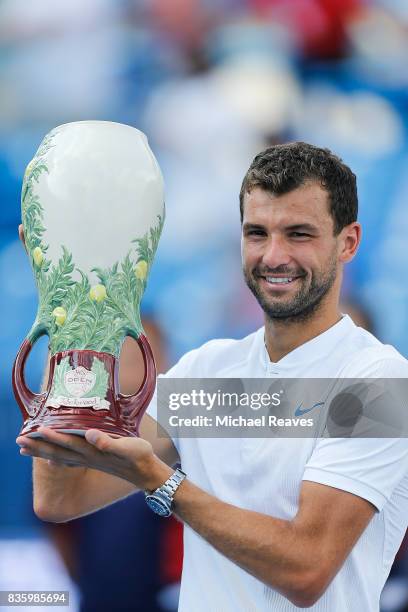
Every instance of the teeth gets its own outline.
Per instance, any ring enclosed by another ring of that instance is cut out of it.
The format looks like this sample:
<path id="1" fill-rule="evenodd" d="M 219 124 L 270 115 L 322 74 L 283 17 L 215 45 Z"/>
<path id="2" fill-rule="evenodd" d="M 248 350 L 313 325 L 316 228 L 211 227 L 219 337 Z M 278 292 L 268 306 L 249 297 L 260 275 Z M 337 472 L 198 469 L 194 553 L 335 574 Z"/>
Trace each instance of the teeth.
<path id="1" fill-rule="evenodd" d="M 294 280 L 293 277 L 282 278 L 280 277 L 265 277 L 266 281 L 270 283 L 288 283 L 293 281 Z"/>

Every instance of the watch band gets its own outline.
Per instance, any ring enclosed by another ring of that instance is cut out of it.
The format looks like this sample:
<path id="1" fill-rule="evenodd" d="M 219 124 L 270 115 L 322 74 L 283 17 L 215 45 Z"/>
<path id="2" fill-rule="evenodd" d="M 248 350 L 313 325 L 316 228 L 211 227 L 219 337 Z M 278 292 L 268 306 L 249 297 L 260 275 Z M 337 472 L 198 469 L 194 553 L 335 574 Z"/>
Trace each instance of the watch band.
<path id="1" fill-rule="evenodd" d="M 162 516 L 170 516 L 172 512 L 173 497 L 181 483 L 186 478 L 186 474 L 178 467 L 175 471 L 165 483 L 152 492 L 148 491 L 145 492 L 145 499 L 150 509 Z"/>
<path id="2" fill-rule="evenodd" d="M 181 469 L 177 468 L 170 478 L 160 487 L 153 492 L 155 493 L 159 491 L 164 493 L 168 495 L 172 499 L 175 493 L 183 480 L 185 479 L 186 475 Z"/>

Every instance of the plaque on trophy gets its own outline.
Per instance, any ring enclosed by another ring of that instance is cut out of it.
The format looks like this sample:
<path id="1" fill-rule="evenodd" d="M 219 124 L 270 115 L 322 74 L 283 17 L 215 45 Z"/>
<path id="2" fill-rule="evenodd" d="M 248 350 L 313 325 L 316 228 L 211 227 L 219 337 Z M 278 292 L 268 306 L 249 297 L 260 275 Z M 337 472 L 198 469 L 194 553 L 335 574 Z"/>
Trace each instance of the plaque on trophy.
<path id="1" fill-rule="evenodd" d="M 135 128 L 117 123 L 101 121 L 82 121 L 59 126 L 46 135 L 25 173 L 22 191 L 22 219 L 26 247 L 38 290 L 38 308 L 36 318 L 16 357 L 13 369 L 13 389 L 24 419 L 21 434 L 36 437 L 38 426 L 45 425 L 59 431 L 83 435 L 88 428 L 97 428 L 113 436 L 136 436 L 141 419 L 154 391 L 156 379 L 154 359 L 140 319 L 140 304 L 164 222 L 164 189 L 161 171 L 144 134 Z M 138 343 L 143 356 L 144 378 L 139 390 L 133 395 L 121 395 L 118 384 L 119 357 L 123 341 L 128 335 Z M 49 340 L 50 364 L 47 388 L 41 393 L 34 393 L 25 383 L 24 366 L 34 343 L 45 334 Z"/>

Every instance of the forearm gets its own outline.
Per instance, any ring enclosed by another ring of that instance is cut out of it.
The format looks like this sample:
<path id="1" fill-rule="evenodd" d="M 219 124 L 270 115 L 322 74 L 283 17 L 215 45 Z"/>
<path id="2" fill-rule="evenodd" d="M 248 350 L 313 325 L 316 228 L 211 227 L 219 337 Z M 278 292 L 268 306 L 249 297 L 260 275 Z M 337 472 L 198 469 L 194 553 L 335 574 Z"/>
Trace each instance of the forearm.
<path id="1" fill-rule="evenodd" d="M 57 520 L 59 516 L 62 521 L 65 514 L 68 518 L 73 511 L 71 506 L 74 494 L 80 484 L 80 480 L 84 478 L 88 468 L 84 467 L 70 467 L 54 464 L 50 465 L 47 460 L 39 458 L 33 458 L 33 505 L 35 513 L 41 518 L 45 520 Z"/>
<path id="2" fill-rule="evenodd" d="M 309 584 L 313 585 L 314 577 L 313 568 L 318 564 L 317 553 L 313 538 L 297 528 L 296 522 L 279 519 L 255 512 L 242 509 L 223 502 L 205 492 L 186 480 L 181 485 L 175 496 L 175 514 L 221 553 L 245 570 L 298 605 L 303 605 Z"/>

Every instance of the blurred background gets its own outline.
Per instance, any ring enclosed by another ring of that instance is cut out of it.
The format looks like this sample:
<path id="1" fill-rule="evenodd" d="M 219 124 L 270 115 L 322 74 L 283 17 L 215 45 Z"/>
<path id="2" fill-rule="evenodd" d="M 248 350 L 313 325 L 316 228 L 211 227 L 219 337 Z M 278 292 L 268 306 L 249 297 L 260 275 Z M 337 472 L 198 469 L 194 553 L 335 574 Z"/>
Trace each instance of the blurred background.
<path id="1" fill-rule="evenodd" d="M 32 274 L 16 232 L 20 217 L 20 194 L 23 172 L 46 132 L 60 123 L 94 118 L 128 123 L 144 131 L 161 166 L 166 184 L 167 219 L 143 304 L 145 328 L 162 372 L 185 352 L 214 337 L 241 337 L 262 325 L 261 313 L 241 280 L 238 196 L 241 180 L 254 155 L 269 144 L 299 139 L 333 149 L 357 173 L 363 241 L 358 258 L 347 268 L 343 298 L 345 311 L 408 357 L 407 207 L 408 187 L 408 3 L 404 0 L 69 0 L 0 0 L 0 193 L 2 217 L 0 233 L 0 392 L 2 419 L 0 434 L 0 589 L 70 589 L 70 610 L 175 611 L 182 558 L 182 534 L 179 524 L 154 517 L 138 494 L 90 517 L 59 526 L 47 526 L 36 520 L 31 508 L 31 460 L 20 456 L 14 441 L 22 422 L 10 387 L 11 366 L 19 346 L 35 318 L 37 295 Z M 408 556 L 403 545 L 383 595 L 382 612 L 408 611 Z M 30 356 L 26 375 L 33 390 L 39 389 L 47 349 L 44 338 Z M 124 392 L 135 386 L 133 358 L 138 359 L 134 345 L 125 344 L 121 377 Z"/>

